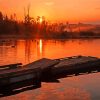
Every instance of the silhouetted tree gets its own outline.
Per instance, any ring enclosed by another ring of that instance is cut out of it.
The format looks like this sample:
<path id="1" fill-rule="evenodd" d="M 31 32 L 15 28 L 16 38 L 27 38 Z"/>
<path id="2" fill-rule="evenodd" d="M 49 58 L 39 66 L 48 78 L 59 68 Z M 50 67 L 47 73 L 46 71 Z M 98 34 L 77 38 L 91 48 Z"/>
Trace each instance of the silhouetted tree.
<path id="1" fill-rule="evenodd" d="M 1 11 L 0 14 L 0 21 L 3 21 L 3 15 Z"/>

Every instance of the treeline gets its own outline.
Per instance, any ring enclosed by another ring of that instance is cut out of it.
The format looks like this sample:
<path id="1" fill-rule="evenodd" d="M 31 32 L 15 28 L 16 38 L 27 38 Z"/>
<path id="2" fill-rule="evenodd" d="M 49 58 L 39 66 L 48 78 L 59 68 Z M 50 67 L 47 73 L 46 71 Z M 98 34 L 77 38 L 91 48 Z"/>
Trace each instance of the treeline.
<path id="1" fill-rule="evenodd" d="M 52 24 L 47 21 L 44 16 L 41 17 L 39 16 L 38 15 L 36 19 L 31 17 L 30 16 L 28 11 L 28 13 L 24 15 L 24 17 L 23 21 L 18 21 L 17 18 L 16 14 L 14 14 L 9 17 L 6 15 L 4 15 L 1 11 L 0 14 L 0 35 L 6 35 L 4 36 L 11 35 L 21 36 L 32 37 L 48 38 L 66 38 L 81 37 L 87 37 L 96 36 L 100 36 L 100 33 L 96 34 L 92 31 L 91 30 L 85 31 L 81 31 L 80 28 L 79 24 L 78 27 L 77 25 L 78 31 L 74 31 L 72 30 L 76 27 L 74 27 L 67 22 L 65 23 L 52 23 Z"/>
<path id="2" fill-rule="evenodd" d="M 45 17 L 44 16 L 40 17 L 38 15 L 36 19 L 35 19 L 29 16 L 29 14 L 26 14 L 24 17 L 23 21 L 17 21 L 17 17 L 16 14 L 14 14 L 9 17 L 7 15 L 3 15 L 1 11 L 0 14 L 0 34 L 3 35 L 25 35 L 30 36 L 28 35 L 33 36 L 42 36 L 46 34 L 47 30 L 46 31 L 48 24 L 45 20 Z"/>
<path id="3" fill-rule="evenodd" d="M 18 32 L 18 28 L 19 26 L 18 22 L 14 19 L 12 19 L 15 18 L 16 15 L 14 15 L 14 17 L 11 15 L 11 17 L 9 19 L 7 15 L 4 16 L 1 11 L 0 13 L 0 34 L 7 34 L 15 32 L 16 34 Z"/>

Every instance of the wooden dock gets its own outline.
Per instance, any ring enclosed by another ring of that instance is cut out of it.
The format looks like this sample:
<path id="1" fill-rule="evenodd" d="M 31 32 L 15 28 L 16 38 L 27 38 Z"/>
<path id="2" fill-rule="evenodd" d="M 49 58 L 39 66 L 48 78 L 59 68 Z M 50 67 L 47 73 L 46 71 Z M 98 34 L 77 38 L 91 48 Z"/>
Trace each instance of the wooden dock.
<path id="1" fill-rule="evenodd" d="M 69 74 L 74 73 L 78 74 L 78 73 L 82 71 L 82 72 L 85 71 L 90 71 L 92 68 L 92 70 L 95 69 L 93 70 L 100 69 L 100 59 L 95 57 L 93 57 L 87 56 L 89 57 L 83 56 L 72 56 L 74 57 L 69 57 L 58 59 L 56 60 L 59 60 L 59 64 L 55 65 L 52 69 L 52 72 L 50 72 L 54 75 L 65 73 Z"/>
<path id="2" fill-rule="evenodd" d="M 41 59 L 37 61 L 31 63 L 21 67 L 15 68 L 12 69 L 12 68 L 0 71 L 0 90 L 4 90 L 4 92 L 9 91 L 10 89 L 10 91 L 14 89 L 15 88 L 19 88 L 26 85 L 27 82 L 29 86 L 30 85 L 33 85 L 31 84 L 38 86 L 42 85 L 41 84 L 41 76 L 42 70 L 45 70 L 50 68 L 59 62 L 57 61 L 44 58 L 42 59 Z M 12 65 L 14 65 L 13 63 Z M 16 67 L 16 64 L 15 65 Z M 6 66 L 7 68 L 7 65 Z"/>
<path id="3" fill-rule="evenodd" d="M 22 65 L 21 63 L 14 64 L 2 66 L 0 66 L 1 67 L 0 70 L 0 90 L 3 90 L 3 92 L 12 91 L 14 89 L 29 85 L 41 86 L 41 83 L 42 79 L 46 78 L 50 79 L 50 77 L 52 77 L 56 76 L 60 74 L 67 73 L 67 74 L 76 73 L 76 74 L 80 72 L 81 71 L 87 71 L 85 70 L 90 71 L 92 69 L 96 70 L 97 68 L 100 69 L 100 59 L 95 57 L 77 56 L 72 56 L 74 57 L 69 57 L 57 59 L 52 59 L 54 60 L 44 58 L 39 60 L 23 66 Z"/>

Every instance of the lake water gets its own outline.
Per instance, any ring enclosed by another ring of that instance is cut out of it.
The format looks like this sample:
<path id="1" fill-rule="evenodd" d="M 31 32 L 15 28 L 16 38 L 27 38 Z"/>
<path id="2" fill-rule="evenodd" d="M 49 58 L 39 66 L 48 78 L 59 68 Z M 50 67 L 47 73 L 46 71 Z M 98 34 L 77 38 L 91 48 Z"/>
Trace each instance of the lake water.
<path id="1" fill-rule="evenodd" d="M 65 40 L 45 40 L 39 39 L 17 40 L 8 39 L 4 40 L 0 40 L 0 65 L 3 65 L 8 64 L 22 62 L 20 63 L 26 64 L 39 59 L 43 58 L 47 58 L 54 59 L 59 58 L 72 56 L 79 55 L 100 57 L 100 39 L 75 39 L 69 40 L 71 39 Z M 37 89 L 26 91 L 23 92 L 15 95 L 0 98 L 0 100 L 100 100 L 100 74 L 99 72 L 97 73 L 90 74 L 86 75 L 83 75 L 71 77 L 63 78 L 64 79 L 59 79 L 59 83 L 47 83 L 43 82 L 42 85 L 42 87 Z"/>

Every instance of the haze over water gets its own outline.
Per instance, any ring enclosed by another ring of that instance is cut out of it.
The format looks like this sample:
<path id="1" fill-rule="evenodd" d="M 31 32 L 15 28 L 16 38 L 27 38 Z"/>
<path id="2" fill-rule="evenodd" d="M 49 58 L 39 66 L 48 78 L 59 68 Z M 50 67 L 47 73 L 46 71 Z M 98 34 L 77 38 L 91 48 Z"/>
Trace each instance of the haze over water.
<path id="1" fill-rule="evenodd" d="M 8 64 L 17 62 L 21 62 L 24 64 L 26 64 L 44 57 L 54 59 L 59 58 L 72 56 L 79 55 L 100 57 L 100 39 L 76 39 L 70 40 L 72 39 L 64 40 L 46 40 L 38 39 L 18 40 L 14 40 L 8 39 L 6 40 L 2 40 L 2 42 L 0 42 L 0 65 Z M 42 87 L 40 88 L 22 92 L 18 94 L 6 97 L 4 97 L 0 98 L 0 100 L 53 100 L 51 99 L 56 100 L 100 100 L 100 73 L 95 73 L 91 74 L 85 75 L 71 77 L 67 77 L 62 79 L 59 79 L 59 83 L 53 82 L 55 83 L 48 83 L 42 82 Z"/>

